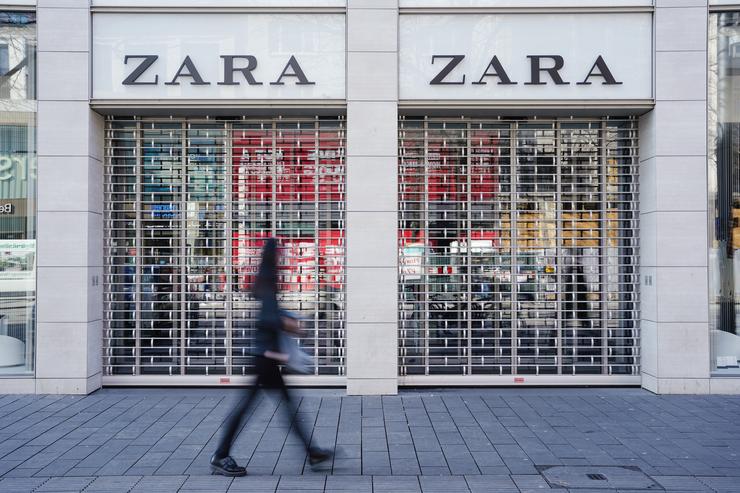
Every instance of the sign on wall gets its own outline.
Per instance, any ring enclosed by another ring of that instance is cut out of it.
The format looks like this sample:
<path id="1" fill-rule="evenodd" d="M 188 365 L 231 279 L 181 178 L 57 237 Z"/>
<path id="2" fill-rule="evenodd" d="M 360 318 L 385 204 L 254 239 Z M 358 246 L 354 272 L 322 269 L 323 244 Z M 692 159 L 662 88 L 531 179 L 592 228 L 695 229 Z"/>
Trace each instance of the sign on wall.
<path id="1" fill-rule="evenodd" d="M 601 14 L 455 14 L 444 15 L 410 14 L 400 16 L 400 99 L 405 100 L 641 100 L 652 99 L 652 13 L 607 13 Z"/>
<path id="2" fill-rule="evenodd" d="M 345 99 L 345 16 L 341 14 L 176 14 L 98 13 L 93 16 L 93 98 L 122 100 L 171 99 L 217 100 L 222 99 Z"/>

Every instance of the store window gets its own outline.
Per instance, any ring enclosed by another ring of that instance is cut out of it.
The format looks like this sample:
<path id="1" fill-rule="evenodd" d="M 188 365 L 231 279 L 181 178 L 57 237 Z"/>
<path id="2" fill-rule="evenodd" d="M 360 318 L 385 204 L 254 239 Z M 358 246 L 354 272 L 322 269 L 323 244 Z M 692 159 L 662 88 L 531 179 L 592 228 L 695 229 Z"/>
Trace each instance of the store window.
<path id="1" fill-rule="evenodd" d="M 31 375 L 34 369 L 36 288 L 36 220 L 35 214 L 36 168 L 36 134 L 35 67 L 36 25 L 34 13 L 0 11 L 0 376 Z"/>
<path id="2" fill-rule="evenodd" d="M 417 119 L 407 118 L 400 121 L 399 196 L 399 366 L 401 375 L 586 375 L 627 376 L 639 374 L 637 122 L 632 119 L 551 120 L 535 119 L 514 121 Z"/>
<path id="3" fill-rule="evenodd" d="M 725 12 L 710 15 L 709 38 L 708 184 L 709 188 L 709 286 L 712 369 L 715 374 L 740 374 L 740 31 L 740 12 Z"/>
<path id="4" fill-rule="evenodd" d="M 314 375 L 339 376 L 345 371 L 344 279 L 345 127 L 341 118 L 247 120 L 129 118 L 108 120 L 106 128 L 105 191 L 105 296 L 104 369 L 107 378 L 122 376 L 156 376 L 167 379 L 179 376 L 246 375 L 251 373 L 257 303 L 250 294 L 265 237 L 277 237 L 282 248 L 281 293 L 283 307 L 301 315 L 304 332 L 300 344 L 315 358 Z"/>

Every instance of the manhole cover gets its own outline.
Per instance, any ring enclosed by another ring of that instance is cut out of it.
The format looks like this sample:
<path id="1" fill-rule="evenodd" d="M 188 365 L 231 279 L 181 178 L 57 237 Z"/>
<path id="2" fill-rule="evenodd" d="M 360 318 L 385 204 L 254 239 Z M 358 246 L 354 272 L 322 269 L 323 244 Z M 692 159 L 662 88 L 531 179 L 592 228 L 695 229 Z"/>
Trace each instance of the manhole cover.
<path id="1" fill-rule="evenodd" d="M 541 473 L 551 486 L 558 488 L 581 489 L 616 489 L 645 490 L 662 489 L 651 478 L 636 468 L 632 468 L 612 466 L 553 466 L 541 468 Z"/>

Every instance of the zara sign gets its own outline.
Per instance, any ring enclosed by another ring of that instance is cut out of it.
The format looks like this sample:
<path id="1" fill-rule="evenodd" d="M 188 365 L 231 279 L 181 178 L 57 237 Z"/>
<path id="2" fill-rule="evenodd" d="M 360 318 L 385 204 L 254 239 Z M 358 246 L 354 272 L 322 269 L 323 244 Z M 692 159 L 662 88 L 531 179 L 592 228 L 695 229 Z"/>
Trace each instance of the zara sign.
<path id="1" fill-rule="evenodd" d="M 345 19 L 343 14 L 276 14 L 208 13 L 202 14 L 180 13 L 94 13 L 93 18 L 93 100 L 341 100 L 345 98 Z"/>
<path id="2" fill-rule="evenodd" d="M 400 94 L 401 100 L 552 101 L 585 100 L 650 100 L 652 96 L 652 13 L 637 13 L 532 14 L 405 14 L 400 19 Z"/>

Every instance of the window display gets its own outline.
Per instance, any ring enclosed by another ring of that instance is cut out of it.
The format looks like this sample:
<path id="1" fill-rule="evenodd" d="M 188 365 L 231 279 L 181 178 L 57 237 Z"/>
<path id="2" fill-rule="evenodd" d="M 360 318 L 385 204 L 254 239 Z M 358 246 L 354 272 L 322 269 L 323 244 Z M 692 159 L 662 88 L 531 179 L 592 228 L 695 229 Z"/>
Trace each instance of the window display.
<path id="1" fill-rule="evenodd" d="M 637 286 L 637 126 L 635 120 L 545 120 L 497 121 L 417 119 L 407 118 L 400 121 L 399 176 L 399 262 L 400 266 L 399 345 L 401 375 L 545 375 L 549 374 L 632 375 L 639 374 L 639 342 Z"/>
<path id="2" fill-rule="evenodd" d="M 265 238 L 278 237 L 282 250 L 281 305 L 303 317 L 302 347 L 315 357 L 314 375 L 344 375 L 344 124 L 341 119 L 273 120 L 111 119 L 108 123 L 106 170 L 106 325 L 104 341 L 104 368 L 107 375 L 249 375 L 257 304 L 250 293 Z"/>
<path id="3" fill-rule="evenodd" d="M 36 111 L 35 78 L 36 24 L 34 12 L 0 12 L 0 375 L 32 375 L 34 371 L 36 320 Z"/>
<path id="4" fill-rule="evenodd" d="M 737 109 L 740 98 L 740 80 L 738 76 L 740 65 L 740 12 L 725 12 L 710 15 L 709 30 L 709 83 L 708 142 L 709 225 L 710 317 L 712 364 L 713 371 L 719 374 L 740 374 L 740 299 L 738 288 L 740 281 L 740 114 Z"/>

